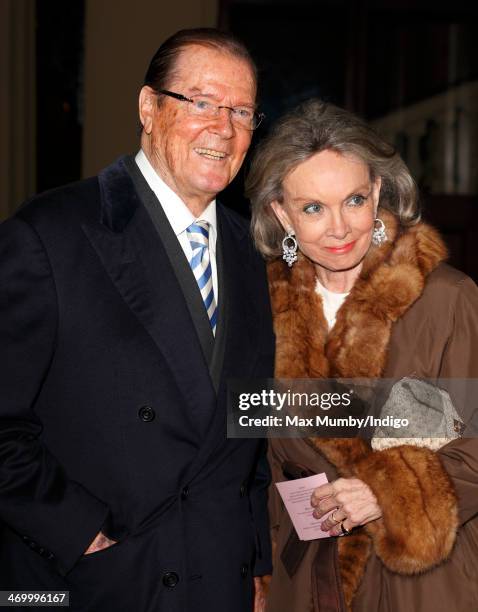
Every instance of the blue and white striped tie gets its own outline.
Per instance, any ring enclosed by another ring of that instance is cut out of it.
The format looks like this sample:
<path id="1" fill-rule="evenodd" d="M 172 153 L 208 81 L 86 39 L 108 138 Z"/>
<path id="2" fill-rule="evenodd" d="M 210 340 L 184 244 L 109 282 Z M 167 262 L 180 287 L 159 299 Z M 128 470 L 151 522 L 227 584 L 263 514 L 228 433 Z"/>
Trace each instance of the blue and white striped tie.
<path id="1" fill-rule="evenodd" d="M 210 261 L 209 246 L 209 223 L 201 220 L 193 223 L 186 229 L 192 250 L 192 257 L 189 263 L 197 282 L 212 328 L 213 333 L 215 335 L 217 319 L 217 309 L 212 280 L 212 270 Z"/>

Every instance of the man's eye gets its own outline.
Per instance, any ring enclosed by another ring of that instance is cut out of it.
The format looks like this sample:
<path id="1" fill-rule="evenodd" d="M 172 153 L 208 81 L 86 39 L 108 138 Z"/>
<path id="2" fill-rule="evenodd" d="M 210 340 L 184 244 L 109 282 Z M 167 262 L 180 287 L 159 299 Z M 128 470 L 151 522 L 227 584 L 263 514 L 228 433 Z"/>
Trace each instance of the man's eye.
<path id="1" fill-rule="evenodd" d="M 248 108 L 237 107 L 233 109 L 234 114 L 239 117 L 245 119 L 251 119 L 253 115 L 253 111 L 252 110 Z"/>
<path id="2" fill-rule="evenodd" d="M 303 209 L 306 214 L 312 214 L 321 212 L 322 208 L 321 204 L 315 203 L 311 203 L 307 205 Z"/>
<path id="3" fill-rule="evenodd" d="M 208 101 L 200 99 L 196 99 L 193 103 L 196 109 L 200 111 L 206 111 L 211 110 L 212 106 Z"/>
<path id="4" fill-rule="evenodd" d="M 364 196 L 360 195 L 353 195 L 349 200 L 349 205 L 354 206 L 358 206 L 362 205 L 365 201 L 366 199 Z"/>

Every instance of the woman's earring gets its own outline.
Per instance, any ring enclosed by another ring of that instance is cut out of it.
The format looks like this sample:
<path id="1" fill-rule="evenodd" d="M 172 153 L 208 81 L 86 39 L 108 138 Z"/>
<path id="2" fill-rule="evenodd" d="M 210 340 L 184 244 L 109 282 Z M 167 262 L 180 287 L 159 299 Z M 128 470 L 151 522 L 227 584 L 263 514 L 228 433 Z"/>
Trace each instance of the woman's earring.
<path id="1" fill-rule="evenodd" d="M 292 230 L 289 230 L 283 240 L 282 239 L 283 261 L 284 259 L 290 268 L 298 259 L 297 254 L 298 245 L 294 234 Z"/>
<path id="2" fill-rule="evenodd" d="M 372 237 L 372 243 L 377 246 L 380 246 L 388 240 L 388 237 L 385 228 L 384 222 L 380 218 L 376 218 L 374 222 L 375 226 L 373 230 Z M 378 223 L 378 228 L 377 226 Z"/>

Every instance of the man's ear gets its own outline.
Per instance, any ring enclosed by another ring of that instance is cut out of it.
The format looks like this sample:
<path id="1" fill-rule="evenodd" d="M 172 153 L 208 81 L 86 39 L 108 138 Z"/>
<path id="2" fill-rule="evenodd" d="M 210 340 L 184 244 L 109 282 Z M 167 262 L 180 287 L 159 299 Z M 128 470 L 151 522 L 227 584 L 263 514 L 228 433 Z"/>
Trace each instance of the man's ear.
<path id="1" fill-rule="evenodd" d="M 143 86 L 139 95 L 139 117 L 145 133 L 150 134 L 152 130 L 153 120 L 153 116 L 157 98 L 156 94 L 152 88 L 148 86 Z"/>
<path id="2" fill-rule="evenodd" d="M 272 208 L 275 215 L 281 224 L 283 228 L 286 232 L 293 231 L 293 227 L 290 221 L 289 217 L 282 204 L 276 200 L 270 203 L 271 208 Z"/>

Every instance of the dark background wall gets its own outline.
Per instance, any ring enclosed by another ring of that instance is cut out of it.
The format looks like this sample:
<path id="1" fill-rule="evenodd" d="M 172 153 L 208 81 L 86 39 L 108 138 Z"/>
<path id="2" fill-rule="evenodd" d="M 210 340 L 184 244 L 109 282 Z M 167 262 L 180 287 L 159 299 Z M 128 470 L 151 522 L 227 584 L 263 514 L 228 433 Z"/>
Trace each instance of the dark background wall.
<path id="1" fill-rule="evenodd" d="M 174 7 L 150 0 L 127 1 L 95 0 L 0 0 L 6 6 L 18 7 L 22 3 L 34 11 L 34 72 L 30 81 L 36 83 L 34 105 L 36 115 L 34 168 L 37 179 L 28 191 L 40 191 L 91 174 L 118 155 L 137 150 L 136 97 L 149 56 L 167 35 L 182 27 L 217 25 L 240 36 L 250 48 L 260 67 L 262 109 L 268 118 L 254 136 L 253 144 L 262 138 L 278 116 L 305 98 L 319 96 L 357 112 L 369 120 L 400 149 L 420 185 L 425 216 L 442 230 L 452 250 L 452 262 L 478 279 L 478 259 L 474 250 L 478 240 L 478 147 L 478 58 L 478 4 L 459 0 L 432 2 L 404 0 L 200 0 L 179 0 Z M 230 205 L 247 215 L 249 207 L 243 197 L 243 171 L 221 197 Z M 3 210 L 11 209 L 20 202 L 10 202 Z"/>
<path id="2" fill-rule="evenodd" d="M 37 136 L 36 162 L 37 168 L 37 191 L 43 191 L 48 188 L 76 180 L 81 177 L 82 155 L 83 98 L 84 86 L 83 72 L 85 3 L 81 1 L 65 2 L 61 0 L 36 0 L 36 32 Z"/>
<path id="3" fill-rule="evenodd" d="M 478 144 L 478 4 L 459 0 L 446 2 L 413 0 L 246 1 L 223 0 L 220 13 L 221 24 L 244 39 L 257 59 L 261 72 L 262 105 L 269 119 L 255 137 L 260 139 L 277 116 L 299 102 L 312 96 L 321 97 L 361 114 L 398 147 L 419 185 L 424 218 L 439 227 L 448 242 L 452 263 L 478 279 Z M 241 176 L 228 190 L 232 201 L 239 201 L 242 191 Z"/>

